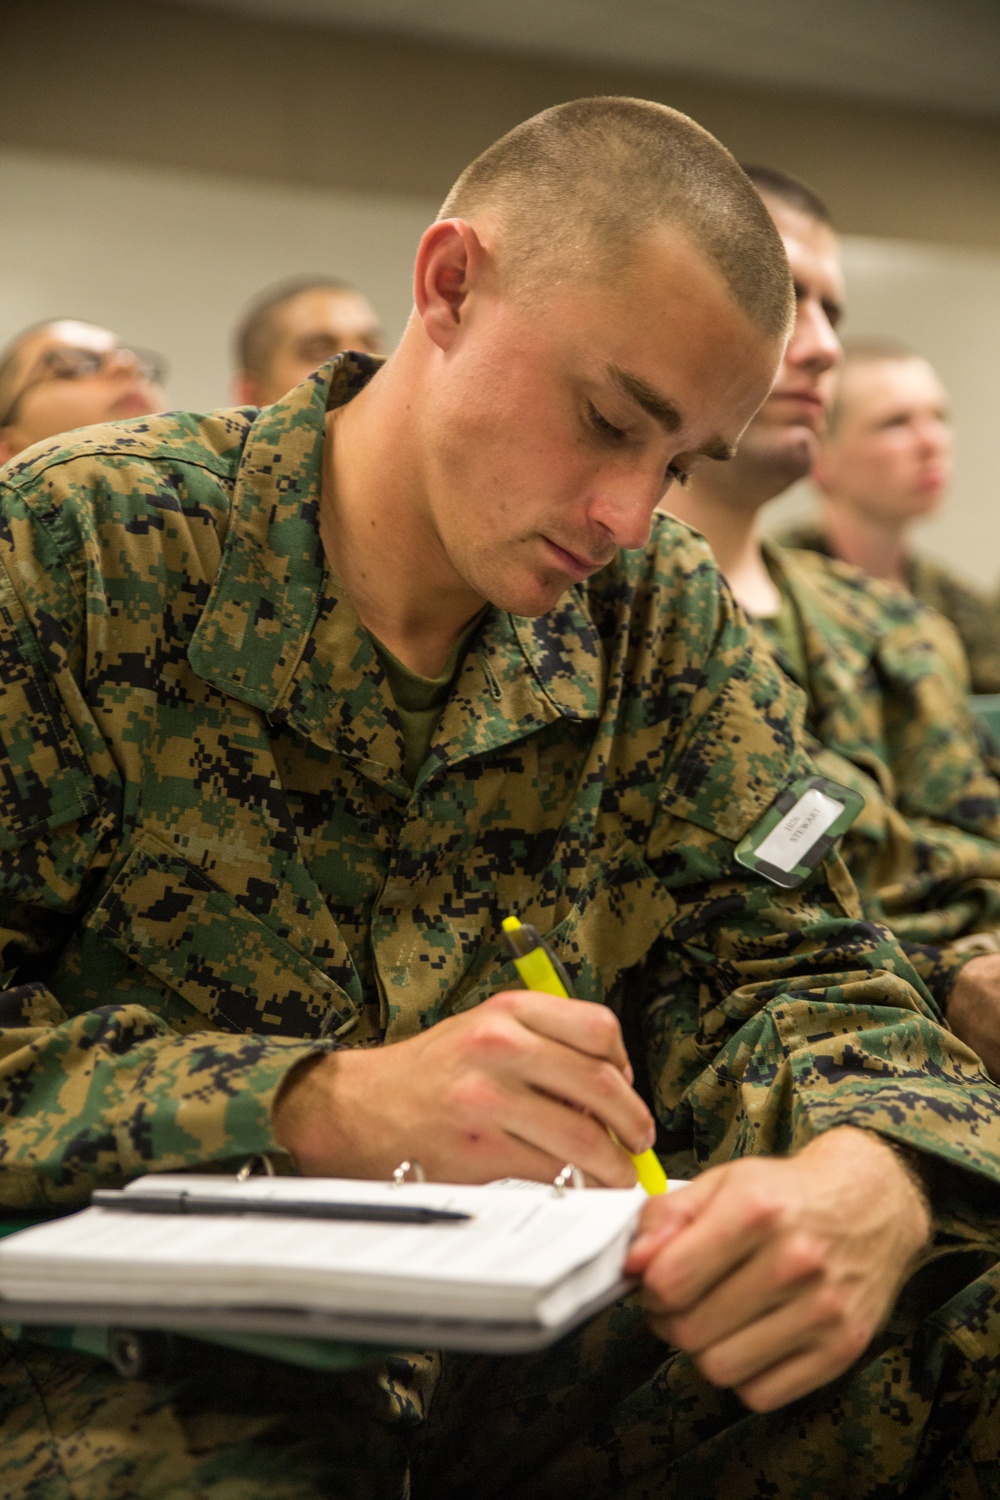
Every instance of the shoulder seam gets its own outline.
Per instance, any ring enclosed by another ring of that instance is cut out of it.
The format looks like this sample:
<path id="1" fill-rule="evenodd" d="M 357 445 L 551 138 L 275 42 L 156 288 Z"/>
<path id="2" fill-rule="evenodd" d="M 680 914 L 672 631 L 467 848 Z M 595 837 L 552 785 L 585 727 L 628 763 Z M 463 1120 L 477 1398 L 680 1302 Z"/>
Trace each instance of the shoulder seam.
<path id="1" fill-rule="evenodd" d="M 0 484 L 12 491 L 20 490 L 25 483 L 35 483 L 40 476 L 60 467 L 92 457 L 117 456 L 153 463 L 169 460 L 173 465 L 199 468 L 217 479 L 231 477 L 235 479 L 236 470 L 225 466 L 216 469 L 211 464 L 173 452 L 162 451 L 138 454 L 127 452 L 113 446 L 108 446 L 52 456 L 41 468 L 33 467 L 22 475 L 10 476 L 0 475 Z"/>

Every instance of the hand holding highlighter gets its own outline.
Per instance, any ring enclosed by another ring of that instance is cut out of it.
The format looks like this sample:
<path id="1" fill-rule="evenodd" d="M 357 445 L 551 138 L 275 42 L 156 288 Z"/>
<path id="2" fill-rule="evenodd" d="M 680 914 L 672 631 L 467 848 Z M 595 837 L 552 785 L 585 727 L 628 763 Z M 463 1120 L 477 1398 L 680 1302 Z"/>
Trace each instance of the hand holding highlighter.
<path id="1" fill-rule="evenodd" d="M 521 922 L 516 916 L 509 916 L 503 920 L 502 927 L 520 978 L 528 989 L 563 998 L 570 998 L 569 979 L 558 959 L 548 948 L 534 928 Z M 627 1153 L 634 1165 L 639 1183 L 651 1197 L 668 1191 L 667 1177 L 653 1150 L 649 1149 L 639 1154 Z M 608 1131 L 619 1145 L 613 1131 Z"/>

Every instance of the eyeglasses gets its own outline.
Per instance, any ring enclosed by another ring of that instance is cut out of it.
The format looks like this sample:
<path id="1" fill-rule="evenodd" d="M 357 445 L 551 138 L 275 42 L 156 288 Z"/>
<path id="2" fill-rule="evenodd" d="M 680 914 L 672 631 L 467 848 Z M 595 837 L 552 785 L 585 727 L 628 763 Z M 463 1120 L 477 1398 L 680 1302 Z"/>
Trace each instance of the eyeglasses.
<path id="1" fill-rule="evenodd" d="M 163 384 L 168 374 L 168 363 L 160 354 L 133 346 L 117 345 L 104 351 L 81 348 L 63 347 L 51 349 L 41 356 L 35 368 L 40 371 L 22 386 L 0 417 L 0 427 L 9 426 L 19 403 L 29 391 L 38 386 L 56 380 L 81 380 L 105 374 L 114 367 L 129 363 L 141 378 L 155 384 Z"/>

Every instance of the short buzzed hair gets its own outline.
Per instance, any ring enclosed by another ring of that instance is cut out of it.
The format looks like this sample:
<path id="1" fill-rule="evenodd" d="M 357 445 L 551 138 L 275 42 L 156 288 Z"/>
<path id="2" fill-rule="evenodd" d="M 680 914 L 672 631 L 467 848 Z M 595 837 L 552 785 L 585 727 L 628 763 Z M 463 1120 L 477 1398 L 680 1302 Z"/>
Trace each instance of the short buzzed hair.
<path id="1" fill-rule="evenodd" d="M 903 342 L 889 337 L 859 337 L 843 340 L 843 356 L 838 373 L 837 383 L 828 419 L 828 433 L 833 433 L 838 427 L 844 411 L 845 377 L 852 371 L 869 364 L 887 362 L 908 362 L 914 360 L 926 361 L 924 356 Z"/>
<path id="2" fill-rule="evenodd" d="M 735 301 L 754 324 L 772 338 L 787 335 L 795 306 L 782 242 L 760 198 L 730 153 L 696 122 L 669 107 L 645 100 L 608 96 L 581 99 L 553 107 L 514 128 L 479 156 L 461 175 L 441 207 L 438 218 L 469 217 L 480 211 L 495 211 L 505 275 L 514 286 L 536 289 L 567 274 L 590 272 L 608 278 L 621 269 L 627 253 L 641 236 L 658 225 L 677 226 L 721 275 Z"/>
<path id="3" fill-rule="evenodd" d="M 328 274 L 305 274 L 285 279 L 266 288 L 247 307 L 237 327 L 234 339 L 237 367 L 259 376 L 266 376 L 279 338 L 278 315 L 283 306 L 301 294 L 317 290 L 356 293 L 358 289 L 345 280 Z"/>
<path id="4" fill-rule="evenodd" d="M 741 163 L 743 170 L 761 194 L 775 199 L 786 206 L 832 228 L 833 220 L 828 206 L 815 189 L 801 180 L 778 168 L 755 164 Z"/>

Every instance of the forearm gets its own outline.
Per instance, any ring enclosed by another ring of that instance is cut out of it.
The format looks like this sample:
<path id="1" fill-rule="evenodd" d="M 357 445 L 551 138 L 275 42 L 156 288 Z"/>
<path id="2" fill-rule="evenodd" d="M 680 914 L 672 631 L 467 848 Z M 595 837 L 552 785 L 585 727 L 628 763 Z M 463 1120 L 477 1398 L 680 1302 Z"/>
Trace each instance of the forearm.
<path id="1" fill-rule="evenodd" d="M 238 1160 L 253 1153 L 278 1150 L 271 1110 L 285 1077 L 296 1064 L 324 1047 L 322 1043 L 207 1031 L 179 1036 L 141 1006 L 120 1003 L 69 1019 L 61 1018 L 57 1000 L 40 986 L 25 986 L 0 996 L 0 1132 L 4 1149 L 0 1165 L 0 1199 L 6 1208 L 29 1209 L 82 1204 L 95 1185 L 120 1182 L 150 1171 L 176 1170 Z"/>
<path id="2" fill-rule="evenodd" d="M 878 1133 L 851 1126 L 840 1126 L 813 1138 L 799 1155 L 822 1175 L 831 1174 L 831 1180 L 840 1181 L 834 1174 L 846 1164 L 848 1172 L 864 1180 L 880 1181 L 895 1194 L 901 1219 L 900 1232 L 911 1245 L 911 1254 L 917 1254 L 930 1237 L 932 1225 L 932 1208 L 931 1197 L 934 1167 L 929 1158 Z"/>

